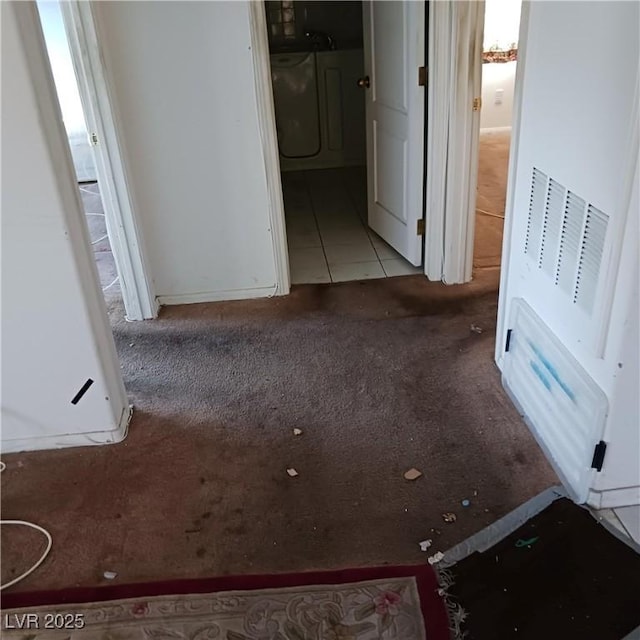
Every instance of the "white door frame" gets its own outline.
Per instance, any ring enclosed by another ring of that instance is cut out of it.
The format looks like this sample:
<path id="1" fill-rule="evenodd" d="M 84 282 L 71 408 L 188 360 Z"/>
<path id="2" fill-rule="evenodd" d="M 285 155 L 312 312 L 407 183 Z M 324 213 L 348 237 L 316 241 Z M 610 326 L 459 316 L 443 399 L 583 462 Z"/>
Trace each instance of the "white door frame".
<path id="1" fill-rule="evenodd" d="M 271 236 L 275 263 L 276 283 L 274 295 L 287 295 L 290 291 L 290 279 L 289 260 L 279 154 L 275 117 L 268 34 L 264 3 L 251 0 L 247 2 L 249 14 L 251 48 L 253 61 L 257 111 L 268 197 L 268 208 Z"/>
<path id="2" fill-rule="evenodd" d="M 248 0 L 250 23 L 250 33 L 254 66 L 254 72 L 259 128 L 263 151 L 266 180 L 269 197 L 269 216 L 276 267 L 276 295 L 287 295 L 290 290 L 290 277 L 288 248 L 286 236 L 285 218 L 275 117 L 266 16 L 263 2 Z M 430 0 L 418 0 L 426 3 Z"/>
<path id="3" fill-rule="evenodd" d="M 134 204 L 128 186 L 127 173 L 118 137 L 118 126 L 103 67 L 91 2 L 73 0 L 60 2 L 65 28 L 84 112 L 94 151 L 97 174 L 110 244 L 119 277 L 127 320 L 140 320 L 157 317 L 159 308 L 146 262 L 140 228 L 136 220 Z"/>
<path id="4" fill-rule="evenodd" d="M 509 256 L 511 247 L 513 226 L 513 211 L 515 195 L 515 180 L 517 173 L 517 162 L 519 154 L 520 132 L 520 126 L 523 98 L 522 83 L 526 60 L 526 49 L 530 11 L 530 4 L 528 0 L 523 0 L 521 7 L 520 26 L 518 44 L 518 58 L 516 68 L 512 114 L 512 125 L 507 180 L 501 261 L 495 349 L 495 360 L 499 369 L 503 370 L 506 333 L 508 319 L 507 298 L 507 286 L 509 275 Z"/>
<path id="5" fill-rule="evenodd" d="M 447 210 L 445 205 L 446 199 L 448 128 L 447 115 L 451 98 L 449 91 L 451 70 L 445 62 L 450 58 L 453 17 L 449 5 L 458 3 L 430 0 L 429 41 L 429 60 L 427 154 L 427 212 L 425 246 L 425 274 L 432 280 L 443 280 L 450 283 L 455 281 L 450 274 L 445 274 L 445 252 L 453 254 L 451 262 L 458 264 L 458 274 L 471 276 L 473 257 L 473 238 L 475 210 L 475 182 L 468 184 L 469 207 L 464 210 Z M 522 99 L 522 78 L 524 73 L 526 57 L 526 45 L 529 20 L 529 2 L 524 0 L 522 4 L 518 48 L 518 61 L 515 80 L 511 138 L 502 249 L 495 354 L 496 363 L 502 370 L 506 327 L 506 301 L 505 296 L 509 274 L 509 255 L 513 225 L 514 188 L 517 165 Z M 454 225 L 458 232 L 457 237 L 463 239 L 462 229 L 467 229 L 466 243 L 450 244 L 445 248 L 445 229 L 446 225 Z M 459 172 L 464 162 L 459 158 L 459 166 L 453 168 Z M 484 12 L 478 16 L 478 24 L 484 20 Z M 481 38 L 482 31 L 472 36 Z M 481 67 L 482 63 L 481 57 L 476 63 Z"/>
<path id="6" fill-rule="evenodd" d="M 427 142 L 425 273 L 431 280 L 442 280 L 449 284 L 468 282 L 472 278 L 480 110 L 473 102 L 481 96 L 482 39 L 484 26 L 484 1 L 464 0 L 446 2 L 431 0 L 429 16 L 429 63 Z"/>

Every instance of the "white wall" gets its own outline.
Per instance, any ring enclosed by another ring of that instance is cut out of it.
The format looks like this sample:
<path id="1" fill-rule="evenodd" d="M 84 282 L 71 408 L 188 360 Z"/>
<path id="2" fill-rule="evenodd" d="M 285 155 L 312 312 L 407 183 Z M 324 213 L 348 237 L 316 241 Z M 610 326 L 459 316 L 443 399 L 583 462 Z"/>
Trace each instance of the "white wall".
<path id="1" fill-rule="evenodd" d="M 142 228 L 155 287 L 161 304 L 271 295 L 276 283 L 275 261 L 268 212 L 268 195 L 258 117 L 249 27 L 248 2 L 115 2 L 95 3 L 95 16 L 113 102 L 121 124 L 121 139 L 133 197 Z"/>
<path id="2" fill-rule="evenodd" d="M 92 147 L 89 143 L 88 134 L 77 84 L 64 26 L 60 5 L 57 0 L 39 0 L 37 4 L 61 110 L 78 181 L 92 181 L 97 179 Z"/>
<path id="3" fill-rule="evenodd" d="M 510 127 L 512 122 L 512 112 L 516 65 L 516 61 L 505 63 L 487 63 L 482 65 L 482 94 L 481 129 Z M 484 43 L 484 50 L 488 50 L 492 47 L 507 49 L 518 42 L 520 23 L 521 0 L 485 0 Z M 496 104 L 496 93 L 499 89 L 503 92 L 501 104 Z"/>
<path id="4" fill-rule="evenodd" d="M 502 63 L 487 63 L 482 65 L 482 103 L 480 127 L 481 131 L 486 129 L 511 127 L 512 123 L 514 88 L 517 61 Z M 500 104 L 496 104 L 496 93 L 499 89 L 502 93 Z"/>
<path id="5" fill-rule="evenodd" d="M 118 441 L 126 434 L 128 407 L 88 239 L 88 232 L 75 182 L 73 168 L 44 48 L 35 5 L 31 3 L 1 3 L 2 63 L 2 317 L 2 452 Z M 89 377 L 95 382 L 75 406 L 71 401 Z"/>
<path id="6" fill-rule="evenodd" d="M 529 8 L 522 81 L 522 106 L 515 144 L 514 182 L 509 192 L 504 263 L 509 265 L 501 291 L 497 358 L 501 361 L 510 299 L 523 296 L 604 392 L 609 400 L 609 415 L 603 438 L 610 443 L 602 473 L 594 475 L 590 502 L 595 505 L 619 506 L 640 502 L 640 478 L 637 465 L 639 416 L 637 397 L 638 391 L 637 297 L 638 293 L 638 207 L 637 184 L 631 198 L 632 177 L 637 181 L 638 146 L 639 4 L 624 2 L 531 2 Z M 609 216 L 609 221 L 593 312 L 584 312 L 524 254 L 532 168 L 536 167 Z M 566 28 L 573 23 L 580 28 Z"/>

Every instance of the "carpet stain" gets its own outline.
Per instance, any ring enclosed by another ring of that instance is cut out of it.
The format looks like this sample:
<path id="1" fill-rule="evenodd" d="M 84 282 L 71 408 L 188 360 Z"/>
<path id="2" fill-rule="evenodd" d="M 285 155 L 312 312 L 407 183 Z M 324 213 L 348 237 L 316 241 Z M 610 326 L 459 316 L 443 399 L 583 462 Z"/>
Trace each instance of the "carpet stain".
<path id="1" fill-rule="evenodd" d="M 120 583 L 235 574 L 293 572 L 427 561 L 417 543 L 438 528 L 433 552 L 450 548 L 558 480 L 503 390 L 493 356 L 496 307 L 496 273 L 484 272 L 470 285 L 447 287 L 416 275 L 354 284 L 296 286 L 289 297 L 165 308 L 157 320 L 132 323 L 114 321 L 114 334 L 127 390 L 135 409 L 128 439 L 117 445 L 4 455 L 7 469 L 2 476 L 3 516 L 33 520 L 53 532 L 54 551 L 39 570 L 15 588 L 21 590 L 102 584 L 104 570 L 117 571 Z M 2 573 L 27 564 L 42 545 L 36 536 L 0 530 L 3 558 Z M 402 474 L 413 466 L 424 472 L 417 482 L 407 482 Z M 443 527 L 441 513 L 456 512 L 457 522 Z M 468 509 L 459 506 L 464 497 L 473 501 Z M 483 328 L 481 335 L 469 330 L 472 323 Z M 299 472 L 297 478 L 286 475 L 291 466 Z M 117 540 L 117 553 L 108 545 Z"/>

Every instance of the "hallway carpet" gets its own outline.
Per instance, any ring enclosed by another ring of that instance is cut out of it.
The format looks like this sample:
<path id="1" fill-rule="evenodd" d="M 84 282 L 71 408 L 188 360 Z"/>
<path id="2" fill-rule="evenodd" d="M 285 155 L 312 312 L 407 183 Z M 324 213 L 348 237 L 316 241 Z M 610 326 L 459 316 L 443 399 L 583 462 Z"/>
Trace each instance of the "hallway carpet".
<path id="1" fill-rule="evenodd" d="M 503 391 L 493 357 L 496 307 L 495 274 L 462 287 L 446 287 L 415 276 L 339 284 L 299 286 L 286 298 L 165 307 L 157 321 L 130 323 L 115 321 L 114 330 L 126 385 L 135 409 L 128 439 L 116 445 L 6 455 L 2 484 L 2 518 L 31 520 L 51 530 L 54 548 L 45 563 L 14 590 L 28 590 L 218 576 L 323 570 L 363 566 L 417 564 L 428 560 L 417 544 L 428 537 L 434 540 L 429 554 L 448 549 L 559 480 Z M 2 582 L 25 569 L 42 549 L 38 533 L 4 526 L 2 533 Z M 402 474 L 413 466 L 424 474 L 412 482 Z M 456 513 L 456 522 L 443 522 L 446 511 Z M 114 582 L 103 578 L 105 570 L 118 573 Z M 112 317 L 122 318 L 121 310 L 112 307 Z"/>
<path id="2" fill-rule="evenodd" d="M 481 131 L 479 143 L 479 163 L 476 208 L 476 224 L 474 246 L 474 268 L 491 267 L 500 267 L 501 259 L 503 229 L 504 221 L 499 216 L 504 216 L 505 208 L 511 131 Z"/>

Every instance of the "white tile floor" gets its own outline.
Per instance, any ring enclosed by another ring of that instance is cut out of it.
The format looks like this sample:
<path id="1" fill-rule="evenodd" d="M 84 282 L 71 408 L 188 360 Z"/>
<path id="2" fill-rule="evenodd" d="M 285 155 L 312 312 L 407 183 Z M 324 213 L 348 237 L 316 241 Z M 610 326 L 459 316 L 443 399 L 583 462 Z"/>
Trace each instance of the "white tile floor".
<path id="1" fill-rule="evenodd" d="M 364 167 L 293 172 L 283 172 L 282 179 L 292 284 L 337 282 L 408 275 L 422 273 L 421 269 L 412 266 L 372 231 L 368 229 L 366 222 L 366 175 Z"/>
<path id="2" fill-rule="evenodd" d="M 599 518 L 606 520 L 622 533 L 640 545 L 640 505 L 626 507 L 617 507 L 613 509 L 603 509 L 596 511 Z"/>

